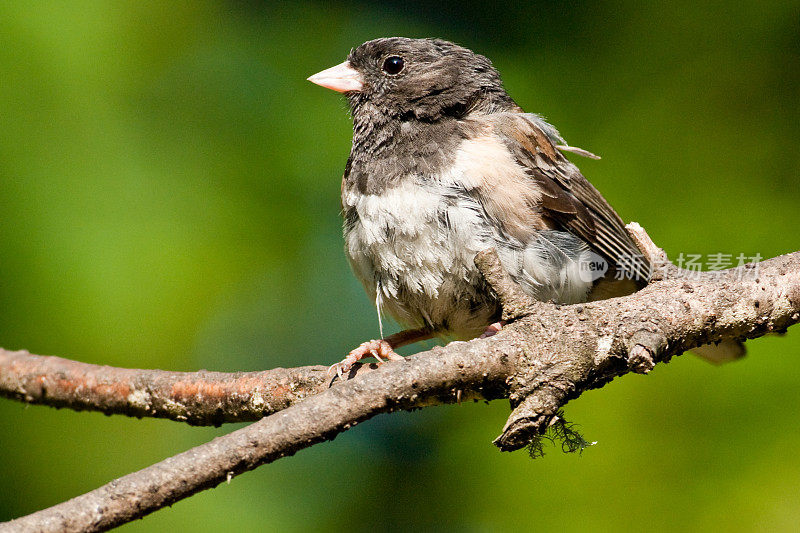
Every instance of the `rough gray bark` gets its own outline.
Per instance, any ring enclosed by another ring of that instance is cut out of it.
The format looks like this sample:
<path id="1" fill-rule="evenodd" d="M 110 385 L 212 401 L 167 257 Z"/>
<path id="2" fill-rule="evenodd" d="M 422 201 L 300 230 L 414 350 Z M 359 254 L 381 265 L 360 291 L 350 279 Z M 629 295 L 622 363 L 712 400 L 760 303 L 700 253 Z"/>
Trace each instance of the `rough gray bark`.
<path id="1" fill-rule="evenodd" d="M 310 366 L 287 369 L 277 368 L 268 371 L 229 373 L 203 371 L 193 372 L 175 372 L 119 368 L 83 363 L 52 356 L 33 355 L 26 351 L 11 351 L 0 349 L 0 396 L 28 403 L 138 417 L 164 418 L 196 425 L 219 425 L 223 423 L 255 421 L 327 388 L 327 366 Z"/>
<path id="2" fill-rule="evenodd" d="M 20 529 L 42 531 L 101 531 L 133 520 L 241 473 L 328 439 L 379 413 L 471 399 L 510 397 L 514 410 L 501 436 L 494 442 L 503 450 L 518 449 L 546 430 L 561 406 L 587 389 L 596 388 L 627 372 L 646 373 L 655 365 L 694 347 L 728 338 L 745 339 L 783 330 L 800 321 L 800 251 L 760 263 L 726 271 L 682 276 L 679 270 L 670 268 L 644 289 L 628 297 L 570 306 L 558 306 L 524 299 L 506 277 L 492 253 L 482 254 L 476 261 L 502 300 L 512 322 L 492 338 L 452 343 L 364 373 L 271 415 L 251 425 L 108 484 L 82 496 L 0 526 L 0 531 Z M 644 235 L 640 245 L 648 258 L 657 258 L 661 252 Z"/>

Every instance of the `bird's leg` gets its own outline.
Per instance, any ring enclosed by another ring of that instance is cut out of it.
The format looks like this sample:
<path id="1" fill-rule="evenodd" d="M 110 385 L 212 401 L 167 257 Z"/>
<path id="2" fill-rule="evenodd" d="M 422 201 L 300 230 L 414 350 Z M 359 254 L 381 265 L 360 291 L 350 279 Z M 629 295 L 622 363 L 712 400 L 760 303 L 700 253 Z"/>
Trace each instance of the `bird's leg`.
<path id="1" fill-rule="evenodd" d="M 427 327 L 413 330 L 405 330 L 386 337 L 384 339 L 372 340 L 363 343 L 353 350 L 340 362 L 331 366 L 327 372 L 332 379 L 334 373 L 342 380 L 344 374 L 348 373 L 354 364 L 364 358 L 372 356 L 380 362 L 403 360 L 403 357 L 396 353 L 394 349 L 402 346 L 434 337 L 433 331 Z"/>
<path id="2" fill-rule="evenodd" d="M 496 322 L 489 325 L 484 332 L 479 338 L 481 339 L 490 337 L 498 333 L 507 322 L 508 321 L 503 320 Z"/>

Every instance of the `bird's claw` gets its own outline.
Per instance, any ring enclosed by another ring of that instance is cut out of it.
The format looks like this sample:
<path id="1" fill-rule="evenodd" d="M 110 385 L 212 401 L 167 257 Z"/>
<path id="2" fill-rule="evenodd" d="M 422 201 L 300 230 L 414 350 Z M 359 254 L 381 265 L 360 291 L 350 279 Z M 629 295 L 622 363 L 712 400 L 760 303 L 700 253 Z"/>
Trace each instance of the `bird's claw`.
<path id="1" fill-rule="evenodd" d="M 479 338 L 484 339 L 492 336 L 498 333 L 506 323 L 506 321 L 500 321 L 489 325 L 484 332 Z"/>
<path id="2" fill-rule="evenodd" d="M 349 373 L 355 363 L 366 357 L 374 357 L 381 364 L 390 361 L 400 361 L 404 358 L 396 353 L 390 343 L 383 339 L 366 341 L 353 350 L 340 362 L 330 366 L 327 373 L 330 383 L 336 377 L 343 382 L 345 374 Z"/>

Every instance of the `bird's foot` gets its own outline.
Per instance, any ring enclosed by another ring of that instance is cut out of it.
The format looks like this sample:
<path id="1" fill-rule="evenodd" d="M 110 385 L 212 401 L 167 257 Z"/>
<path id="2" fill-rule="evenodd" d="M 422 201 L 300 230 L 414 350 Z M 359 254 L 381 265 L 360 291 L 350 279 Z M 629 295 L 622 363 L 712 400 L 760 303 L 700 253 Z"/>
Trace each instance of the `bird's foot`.
<path id="1" fill-rule="evenodd" d="M 402 361 L 404 358 L 395 352 L 391 344 L 386 339 L 372 340 L 363 343 L 349 353 L 342 361 L 331 366 L 328 370 L 328 376 L 331 381 L 335 375 L 341 380 L 345 379 L 343 375 L 347 374 L 355 363 L 367 357 L 374 357 L 379 363 L 383 363 L 387 361 Z"/>
<path id="2" fill-rule="evenodd" d="M 487 338 L 492 336 L 499 332 L 506 323 L 506 321 L 498 321 L 488 326 L 483 334 L 479 338 L 484 339 L 482 338 Z"/>

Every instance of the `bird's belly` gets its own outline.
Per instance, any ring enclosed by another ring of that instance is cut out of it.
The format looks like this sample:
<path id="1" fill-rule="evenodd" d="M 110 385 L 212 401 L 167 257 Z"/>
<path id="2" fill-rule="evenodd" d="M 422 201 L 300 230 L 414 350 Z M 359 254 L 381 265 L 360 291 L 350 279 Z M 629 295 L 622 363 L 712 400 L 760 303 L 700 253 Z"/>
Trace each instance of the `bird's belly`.
<path id="1" fill-rule="evenodd" d="M 479 206 L 473 202 L 414 184 L 403 184 L 376 195 L 344 194 L 346 253 L 354 271 L 379 309 L 408 327 L 432 327 L 443 334 L 459 338 L 470 338 L 480 333 L 497 313 L 497 305 L 474 264 L 475 253 L 494 245 L 486 222 L 481 218 Z"/>
<path id="2" fill-rule="evenodd" d="M 568 232 L 551 230 L 533 231 L 525 243 L 507 235 L 489 219 L 478 201 L 465 192 L 435 184 L 422 185 L 408 182 L 374 195 L 346 191 L 343 195 L 346 253 L 354 271 L 381 312 L 386 312 L 408 327 L 430 327 L 445 335 L 457 338 L 473 338 L 499 315 L 498 303 L 474 263 L 474 257 L 480 251 L 495 247 L 505 269 L 527 294 L 539 300 L 566 303 L 584 302 L 594 280 L 585 277 L 580 267 L 593 256 L 584 242 Z"/>

